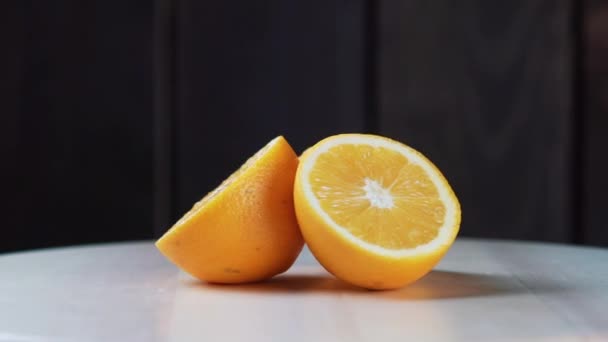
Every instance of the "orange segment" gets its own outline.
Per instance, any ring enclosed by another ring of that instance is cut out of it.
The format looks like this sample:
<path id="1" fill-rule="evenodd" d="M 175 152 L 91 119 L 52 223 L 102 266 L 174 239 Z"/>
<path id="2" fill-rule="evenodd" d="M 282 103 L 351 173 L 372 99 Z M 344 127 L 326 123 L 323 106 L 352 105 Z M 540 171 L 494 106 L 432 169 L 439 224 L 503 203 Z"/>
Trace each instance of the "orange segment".
<path id="1" fill-rule="evenodd" d="M 394 288 L 415 280 L 430 270 L 441 258 L 453 241 L 459 229 L 460 217 L 460 207 L 457 199 L 445 178 L 431 162 L 414 149 L 393 140 L 373 135 L 347 134 L 328 138 L 318 143 L 301 156 L 294 191 L 294 197 L 298 219 L 304 238 L 317 258 L 328 270 L 344 280 L 364 287 L 375 288 Z"/>
<path id="2" fill-rule="evenodd" d="M 156 242 L 157 248 L 171 261 L 183 270 L 204 281 L 223 283 L 238 283 L 262 280 L 283 272 L 292 265 L 303 246 L 303 240 L 298 227 L 293 204 L 292 194 L 295 174 L 298 163 L 297 155 L 282 136 L 274 139 L 252 157 L 238 170 L 229 177 L 219 186 L 198 202 Z"/>

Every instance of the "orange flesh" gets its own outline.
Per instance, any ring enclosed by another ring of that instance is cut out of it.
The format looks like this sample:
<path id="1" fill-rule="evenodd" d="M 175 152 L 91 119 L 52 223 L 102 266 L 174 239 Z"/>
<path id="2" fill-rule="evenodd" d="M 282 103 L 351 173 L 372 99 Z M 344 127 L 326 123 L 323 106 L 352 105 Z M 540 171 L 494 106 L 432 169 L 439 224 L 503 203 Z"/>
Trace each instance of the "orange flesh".
<path id="1" fill-rule="evenodd" d="M 335 146 L 319 156 L 311 171 L 309 180 L 314 194 L 319 201 L 321 207 L 334 222 L 348 230 L 353 235 L 367 242 L 389 249 L 413 248 L 431 241 L 437 237 L 439 228 L 443 225 L 446 211 L 444 204 L 440 201 L 438 190 L 421 167 L 412 163 L 402 154 L 385 148 L 359 144 Z"/>

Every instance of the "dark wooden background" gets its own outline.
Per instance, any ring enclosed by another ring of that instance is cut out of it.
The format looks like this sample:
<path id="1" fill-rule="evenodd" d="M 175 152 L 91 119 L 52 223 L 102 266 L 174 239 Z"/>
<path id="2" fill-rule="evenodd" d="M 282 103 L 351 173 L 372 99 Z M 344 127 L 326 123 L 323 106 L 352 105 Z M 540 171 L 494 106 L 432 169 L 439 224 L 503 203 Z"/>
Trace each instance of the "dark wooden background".
<path id="1" fill-rule="evenodd" d="M 341 132 L 373 132 L 399 139 L 424 152 L 442 169 L 462 201 L 463 210 L 462 236 L 469 236 L 608 245 L 606 214 L 608 123 L 608 1 L 545 0 L 492 2 L 334 0 L 304 2 L 271 0 L 257 1 L 130 0 L 126 1 L 59 0 L 51 2 L 7 0 L 0 5 L 0 97 L 1 181 L 2 191 L 0 251 L 71 244 L 151 238 L 160 235 L 179 216 L 273 136 L 284 134 L 298 152 L 325 136 Z"/>

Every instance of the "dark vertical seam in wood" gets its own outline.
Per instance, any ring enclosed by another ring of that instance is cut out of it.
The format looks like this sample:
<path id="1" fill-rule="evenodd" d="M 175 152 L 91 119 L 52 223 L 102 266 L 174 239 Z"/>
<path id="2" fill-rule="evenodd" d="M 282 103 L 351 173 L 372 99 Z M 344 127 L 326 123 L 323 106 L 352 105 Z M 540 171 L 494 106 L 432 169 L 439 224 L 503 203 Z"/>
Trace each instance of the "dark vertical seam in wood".
<path id="1" fill-rule="evenodd" d="M 154 125 L 155 129 L 154 152 L 154 235 L 158 236 L 167 229 L 174 217 L 175 212 L 176 170 L 176 80 L 176 0 L 156 0 L 155 5 L 154 40 L 155 44 L 154 55 Z"/>
<path id="2" fill-rule="evenodd" d="M 572 129 L 571 168 L 572 186 L 571 193 L 572 197 L 571 202 L 572 206 L 571 239 L 573 243 L 580 244 L 585 243 L 585 235 L 586 224 L 584 216 L 584 189 L 585 183 L 584 176 L 585 146 L 584 131 L 585 105 L 584 101 L 585 89 L 584 61 L 585 54 L 584 5 L 584 1 L 571 0 L 572 15 L 571 22 L 573 32 L 572 57 L 573 64 L 572 87 L 572 106 L 571 121 Z"/>
<path id="3" fill-rule="evenodd" d="M 365 9 L 364 51 L 365 55 L 364 86 L 365 91 L 364 128 L 367 133 L 377 133 L 378 127 L 378 83 L 378 48 L 378 43 L 379 22 L 378 17 L 379 13 L 378 8 L 381 4 L 376 0 L 366 0 Z"/>
<path id="4" fill-rule="evenodd" d="M 172 56 L 172 79 L 171 83 L 172 105 L 171 126 L 172 128 L 171 143 L 172 150 L 170 163 L 172 172 L 170 181 L 172 192 L 169 214 L 169 224 L 172 225 L 178 218 L 178 200 L 181 195 L 179 190 L 181 185 L 178 183 L 179 165 L 178 130 L 178 116 L 180 113 L 180 105 L 181 101 L 178 97 L 180 93 L 180 64 L 181 58 L 179 54 L 180 50 L 179 39 L 181 34 L 179 30 L 180 24 L 180 0 L 172 0 L 173 5 L 172 36 L 172 44 L 171 48 Z"/>

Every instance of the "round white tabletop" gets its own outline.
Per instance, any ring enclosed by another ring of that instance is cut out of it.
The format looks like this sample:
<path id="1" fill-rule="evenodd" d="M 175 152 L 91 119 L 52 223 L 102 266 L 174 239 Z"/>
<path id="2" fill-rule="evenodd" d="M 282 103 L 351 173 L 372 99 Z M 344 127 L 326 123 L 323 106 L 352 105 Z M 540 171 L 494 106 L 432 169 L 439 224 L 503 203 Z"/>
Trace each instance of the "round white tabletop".
<path id="1" fill-rule="evenodd" d="M 349 286 L 333 278 L 321 268 L 306 249 L 289 272 L 264 283 L 233 286 L 211 285 L 199 282 L 179 271 L 159 254 L 151 242 L 124 243 L 43 250 L 0 255 L 0 341 L 254 341 L 314 341 L 543 340 L 608 340 L 608 250 L 545 244 L 459 239 L 435 270 L 411 286 L 395 291 L 366 291 Z"/>

